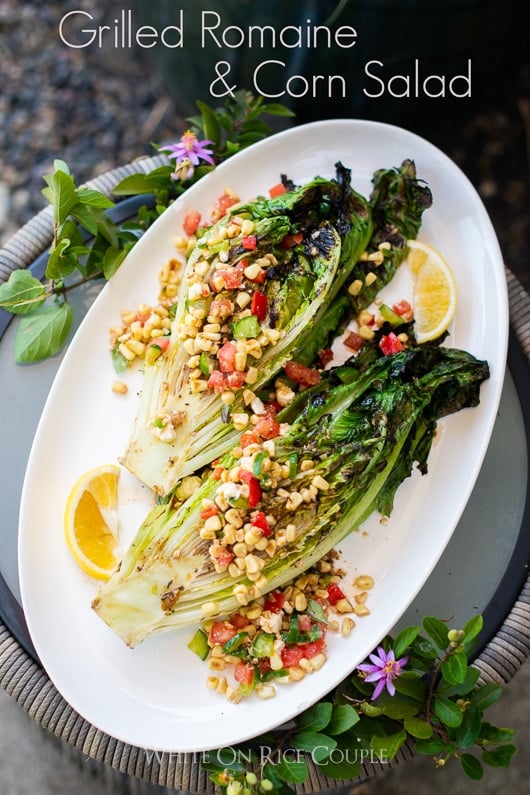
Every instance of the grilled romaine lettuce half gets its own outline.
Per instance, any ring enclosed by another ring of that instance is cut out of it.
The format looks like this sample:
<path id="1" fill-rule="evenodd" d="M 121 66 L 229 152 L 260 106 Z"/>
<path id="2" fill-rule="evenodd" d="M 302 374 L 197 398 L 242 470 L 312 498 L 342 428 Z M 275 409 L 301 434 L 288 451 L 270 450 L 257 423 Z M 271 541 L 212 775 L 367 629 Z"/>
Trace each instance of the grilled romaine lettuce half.
<path id="1" fill-rule="evenodd" d="M 366 200 L 351 188 L 349 170 L 337 163 L 335 179 L 317 178 L 274 199 L 261 199 L 238 207 L 202 234 L 186 262 L 167 351 L 152 363 L 146 362 L 139 407 L 128 446 L 121 459 L 122 464 L 159 495 L 167 494 L 177 482 L 228 450 L 238 437 L 231 418 L 245 409 L 243 394 L 248 386 L 255 390 L 273 377 L 303 344 L 309 328 L 320 318 L 329 302 L 336 296 L 371 236 L 371 217 Z M 230 392 L 229 402 L 220 398 Z"/>
<path id="2" fill-rule="evenodd" d="M 378 170 L 373 174 L 369 206 L 373 224 L 372 233 L 366 249 L 351 270 L 345 286 L 327 306 L 325 311 L 306 333 L 303 346 L 297 353 L 296 361 L 307 366 L 314 364 L 320 352 L 331 346 L 335 337 L 349 322 L 372 303 L 381 289 L 389 283 L 408 254 L 407 241 L 416 238 L 422 223 L 424 212 L 432 206 L 432 194 L 428 186 L 417 177 L 415 162 L 406 158 L 399 167 Z M 375 281 L 367 280 L 369 274 L 375 275 Z"/>
<path id="3" fill-rule="evenodd" d="M 421 472 L 427 472 L 427 459 L 439 417 L 479 404 L 481 383 L 489 376 L 488 364 L 460 350 L 434 345 L 412 346 L 395 355 L 381 356 L 376 342 L 367 344 L 361 355 L 326 373 L 319 384 L 300 393 L 294 402 L 279 415 L 286 424 L 282 435 L 249 453 L 233 450 L 219 462 L 230 475 L 227 486 L 217 470 L 207 476 L 195 494 L 175 510 L 170 502 L 157 505 L 145 520 L 119 568 L 101 588 L 92 605 L 103 621 L 131 647 L 153 634 L 200 621 L 205 615 L 203 604 L 212 617 L 232 612 L 247 600 L 281 586 L 312 565 L 362 523 L 374 510 L 389 516 L 398 485 L 409 476 L 416 461 Z M 258 521 L 256 510 L 266 517 L 270 525 L 265 544 L 247 551 L 242 572 L 229 563 L 235 549 L 223 540 L 234 517 L 221 511 L 220 530 L 205 535 L 205 506 L 214 506 L 232 494 L 231 509 L 238 505 L 242 521 Z M 254 497 L 237 486 L 238 481 L 254 484 Z M 281 478 L 273 479 L 278 466 L 283 474 Z"/>

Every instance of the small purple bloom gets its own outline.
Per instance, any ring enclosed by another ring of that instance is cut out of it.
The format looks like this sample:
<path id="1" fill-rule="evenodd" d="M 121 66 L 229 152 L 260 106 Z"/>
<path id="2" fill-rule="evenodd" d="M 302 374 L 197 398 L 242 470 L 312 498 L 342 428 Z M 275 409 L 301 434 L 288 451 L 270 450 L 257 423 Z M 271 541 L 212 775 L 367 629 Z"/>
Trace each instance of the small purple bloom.
<path id="1" fill-rule="evenodd" d="M 213 151 L 207 147 L 214 142 L 207 140 L 198 140 L 196 136 L 191 130 L 187 130 L 181 137 L 179 142 L 161 148 L 161 151 L 165 152 L 170 159 L 176 159 L 174 179 L 186 179 L 191 177 L 195 167 L 202 161 L 214 166 Z"/>
<path id="2" fill-rule="evenodd" d="M 386 652 L 382 647 L 378 647 L 377 652 L 369 655 L 369 658 L 373 664 L 360 664 L 357 669 L 369 675 L 365 676 L 365 681 L 370 682 L 378 682 L 372 695 L 371 700 L 376 700 L 386 687 L 388 692 L 392 697 L 395 693 L 395 687 L 392 681 L 401 674 L 404 667 L 408 661 L 408 657 L 404 657 L 396 661 L 393 648 Z"/>

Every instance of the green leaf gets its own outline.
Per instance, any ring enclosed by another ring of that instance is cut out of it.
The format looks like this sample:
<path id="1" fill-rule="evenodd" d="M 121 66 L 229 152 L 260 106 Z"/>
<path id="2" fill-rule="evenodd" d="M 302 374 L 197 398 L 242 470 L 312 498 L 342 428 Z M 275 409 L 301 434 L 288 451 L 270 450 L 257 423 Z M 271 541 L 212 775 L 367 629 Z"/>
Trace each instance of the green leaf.
<path id="1" fill-rule="evenodd" d="M 462 722 L 463 714 L 460 708 L 453 702 L 445 698 L 437 697 L 434 701 L 434 711 L 435 713 L 442 723 L 451 728 L 457 728 Z"/>
<path id="2" fill-rule="evenodd" d="M 284 117 L 294 117 L 295 113 L 287 107 L 279 103 L 271 103 L 261 106 L 261 113 Z"/>
<path id="3" fill-rule="evenodd" d="M 78 201 L 83 204 L 102 209 L 107 209 L 115 206 L 112 200 L 99 191 L 89 188 L 78 188 L 76 192 Z"/>
<path id="4" fill-rule="evenodd" d="M 514 729 L 503 727 L 497 727 L 487 722 L 483 722 L 482 725 L 480 735 L 480 742 L 487 745 L 507 742 L 512 740 L 516 733 Z"/>
<path id="5" fill-rule="evenodd" d="M 413 716 L 418 714 L 424 703 L 397 692 L 393 697 L 384 692 L 377 700 L 377 705 L 385 716 L 395 720 L 401 720 L 407 717 Z"/>
<path id="6" fill-rule="evenodd" d="M 349 704 L 339 704 L 333 706 L 332 716 L 330 721 L 326 728 L 327 733 L 331 735 L 338 735 L 348 730 L 356 724 L 357 724 L 360 718 L 356 710 Z"/>
<path id="7" fill-rule="evenodd" d="M 498 700 L 502 694 L 502 687 L 493 683 L 487 683 L 476 690 L 472 695 L 470 699 L 473 705 L 482 710 L 486 709 L 493 705 Z"/>
<path id="8" fill-rule="evenodd" d="M 472 667 L 468 667 L 463 682 L 452 685 L 442 679 L 437 687 L 437 692 L 440 696 L 449 697 L 456 695 L 465 695 L 471 693 L 474 689 L 478 680 L 480 673 L 478 669 Z"/>
<path id="9" fill-rule="evenodd" d="M 448 629 L 445 623 L 439 619 L 434 617 L 425 617 L 422 622 L 423 628 L 426 633 L 441 650 L 445 650 L 448 644 Z"/>
<path id="10" fill-rule="evenodd" d="M 498 747 L 491 751 L 485 750 L 482 757 L 484 762 L 490 766 L 495 767 L 507 767 L 510 765 L 511 759 L 517 749 L 514 745 L 504 745 Z"/>
<path id="11" fill-rule="evenodd" d="M 441 669 L 442 675 L 446 682 L 452 685 L 464 683 L 468 667 L 467 664 L 467 658 L 461 654 L 452 654 L 441 664 Z"/>
<path id="12" fill-rule="evenodd" d="M 419 632 L 419 627 L 410 627 L 401 631 L 394 640 L 393 647 L 396 659 L 399 659 L 412 644 L 418 636 Z"/>
<path id="13" fill-rule="evenodd" d="M 461 748 L 468 748 L 476 742 L 481 733 L 482 721 L 482 711 L 471 705 L 470 705 L 463 714 L 462 722 L 455 735 L 455 740 Z"/>
<path id="14" fill-rule="evenodd" d="M 198 100 L 196 104 L 201 114 L 202 128 L 205 138 L 212 141 L 214 144 L 219 145 L 221 138 L 221 127 L 215 112 L 205 102 Z"/>
<path id="15" fill-rule="evenodd" d="M 424 662 L 426 661 L 429 663 L 437 658 L 438 654 L 431 642 L 422 637 L 418 637 L 414 642 L 412 647 L 415 655 Z M 410 659 L 409 663 L 413 661 Z"/>
<path id="16" fill-rule="evenodd" d="M 370 746 L 374 754 L 382 764 L 394 758 L 397 753 L 407 739 L 407 735 L 406 731 L 402 730 L 392 735 L 386 736 L 373 736 L 370 743 Z"/>
<path id="17" fill-rule="evenodd" d="M 472 618 L 464 625 L 463 629 L 464 635 L 462 639 L 462 643 L 467 643 L 477 637 L 481 631 L 483 627 L 483 617 L 479 615 Z"/>
<path id="18" fill-rule="evenodd" d="M 367 702 L 362 702 L 360 705 L 360 709 L 363 714 L 370 718 L 378 717 L 383 714 L 383 708 Z"/>
<path id="19" fill-rule="evenodd" d="M 170 182 L 170 176 L 173 170 L 170 165 L 166 165 L 157 168 L 147 174 L 133 174 L 126 177 L 122 180 L 113 188 L 112 193 L 117 196 L 121 196 L 153 193 L 159 190 L 167 189 Z"/>
<path id="20" fill-rule="evenodd" d="M 445 743 L 439 738 L 434 737 L 429 739 L 423 740 L 420 739 L 415 742 L 415 750 L 418 754 L 427 755 L 433 755 L 445 751 L 446 747 Z"/>
<path id="21" fill-rule="evenodd" d="M 112 277 L 124 260 L 131 247 L 130 245 L 122 248 L 109 247 L 105 253 L 102 264 L 104 277 L 108 280 Z"/>
<path id="22" fill-rule="evenodd" d="M 472 779 L 477 781 L 483 778 L 483 769 L 479 760 L 471 754 L 464 754 L 460 756 L 460 761 L 463 769 L 467 776 Z"/>
<path id="23" fill-rule="evenodd" d="M 426 692 L 426 683 L 419 675 L 414 672 L 404 671 L 393 681 L 397 692 L 412 698 L 423 703 Z"/>
<path id="24" fill-rule="evenodd" d="M 267 763 L 263 769 L 263 778 L 268 779 L 273 785 L 273 791 L 274 795 L 291 795 L 295 791 L 290 787 L 288 787 L 280 777 L 277 772 L 275 764 Z"/>
<path id="25" fill-rule="evenodd" d="M 433 733 L 432 726 L 426 721 L 417 717 L 411 716 L 404 719 L 404 729 L 415 738 L 426 740 L 431 738 Z"/>
<path id="26" fill-rule="evenodd" d="M 235 748 L 231 747 L 227 747 L 216 750 L 207 751 L 201 754 L 201 765 L 203 769 L 214 772 L 228 770 L 234 773 L 242 773 L 246 771 L 246 766 Z"/>
<path id="27" fill-rule="evenodd" d="M 74 178 L 63 170 L 57 170 L 51 175 L 43 176 L 48 187 L 42 190 L 42 193 L 52 206 L 54 222 L 59 225 L 64 222 L 77 202 Z"/>
<path id="28" fill-rule="evenodd" d="M 69 304 L 64 303 L 59 305 L 41 307 L 30 315 L 25 316 L 20 320 L 15 337 L 15 360 L 20 363 L 35 362 L 54 355 L 61 350 L 66 341 L 72 322 L 73 313 Z"/>
<path id="29" fill-rule="evenodd" d="M 22 269 L 15 269 L 10 275 L 7 281 L 0 285 L 0 306 L 14 314 L 25 314 L 33 311 L 44 303 L 46 296 L 46 289 L 39 280 L 32 276 L 30 272 Z"/>
<path id="30" fill-rule="evenodd" d="M 295 754 L 292 758 L 285 754 L 284 754 L 276 765 L 275 769 L 279 777 L 283 780 L 289 783 L 303 783 L 306 779 L 308 775 L 308 770 L 306 761 L 304 759 L 296 758 Z"/>
<path id="31" fill-rule="evenodd" d="M 363 749 L 353 748 L 347 745 L 339 744 L 337 748 L 330 757 L 319 762 L 319 768 L 329 779 L 344 780 L 351 780 L 357 777 L 361 773 L 362 759 L 369 753 L 368 749 Z"/>
<path id="32" fill-rule="evenodd" d="M 71 242 L 70 238 L 64 237 L 59 240 L 56 246 L 50 250 L 45 273 L 46 277 L 53 280 L 61 279 L 74 273 L 77 268 L 78 260 L 76 253 L 70 250 Z"/>
<path id="33" fill-rule="evenodd" d="M 64 160 L 60 159 L 54 159 L 53 164 L 55 172 L 56 171 L 63 171 L 64 173 L 69 175 L 71 173 L 68 165 Z"/>
<path id="34" fill-rule="evenodd" d="M 298 729 L 310 729 L 314 732 L 320 731 L 326 727 L 330 721 L 333 709 L 331 702 L 326 701 L 318 702 L 300 715 L 296 721 Z"/>
<path id="35" fill-rule="evenodd" d="M 311 732 L 310 731 L 297 734 L 292 741 L 292 746 L 297 749 L 310 753 L 313 759 L 318 762 L 330 755 L 337 746 L 337 741 L 319 732 Z"/>
<path id="36" fill-rule="evenodd" d="M 99 215 L 100 211 L 91 206 L 78 203 L 71 209 L 71 214 L 81 226 L 85 228 L 91 235 L 96 235 L 98 230 Z"/>

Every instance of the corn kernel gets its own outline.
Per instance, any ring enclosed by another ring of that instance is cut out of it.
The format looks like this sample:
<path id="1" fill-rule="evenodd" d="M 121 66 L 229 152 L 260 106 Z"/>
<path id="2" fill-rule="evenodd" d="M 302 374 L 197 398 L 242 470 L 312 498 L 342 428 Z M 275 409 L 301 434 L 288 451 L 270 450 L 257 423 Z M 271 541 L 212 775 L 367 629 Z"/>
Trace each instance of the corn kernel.
<path id="1" fill-rule="evenodd" d="M 128 390 L 128 388 L 127 384 L 121 381 L 116 380 L 112 382 L 112 391 L 119 394 L 126 394 Z"/>

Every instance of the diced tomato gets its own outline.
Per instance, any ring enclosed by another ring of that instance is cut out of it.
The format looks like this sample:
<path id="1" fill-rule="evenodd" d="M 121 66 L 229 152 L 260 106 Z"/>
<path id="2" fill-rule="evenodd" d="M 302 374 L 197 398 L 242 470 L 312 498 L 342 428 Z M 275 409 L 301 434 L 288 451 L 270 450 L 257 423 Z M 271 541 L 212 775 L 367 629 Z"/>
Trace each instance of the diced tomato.
<path id="1" fill-rule="evenodd" d="M 401 300 L 393 305 L 392 310 L 401 317 L 402 317 L 405 322 L 410 322 L 413 318 L 413 310 L 411 304 L 405 300 Z"/>
<path id="2" fill-rule="evenodd" d="M 213 370 L 209 376 L 207 383 L 208 388 L 214 390 L 217 394 L 221 394 L 226 388 L 225 378 L 222 372 L 218 370 Z"/>
<path id="3" fill-rule="evenodd" d="M 242 662 L 235 665 L 234 670 L 234 678 L 238 683 L 250 685 L 254 679 L 254 666 L 249 663 Z"/>
<path id="4" fill-rule="evenodd" d="M 257 506 L 261 499 L 262 494 L 261 487 L 259 481 L 254 477 L 249 483 L 249 495 L 248 500 L 249 508 L 253 508 Z"/>
<path id="5" fill-rule="evenodd" d="M 235 613 L 230 616 L 230 622 L 235 628 L 239 630 L 245 627 L 249 624 L 249 619 L 245 616 L 239 613 Z"/>
<path id="6" fill-rule="evenodd" d="M 403 350 L 403 344 L 398 338 L 394 332 L 391 332 L 387 335 L 382 336 L 379 342 L 379 347 L 384 355 L 390 355 L 398 353 Z"/>
<path id="7" fill-rule="evenodd" d="M 257 284 L 264 284 L 267 278 L 267 271 L 266 269 L 262 269 L 257 275 L 250 280 L 251 281 Z"/>
<path id="8" fill-rule="evenodd" d="M 220 218 L 226 214 L 228 209 L 232 206 L 237 203 L 238 199 L 226 193 L 223 193 L 217 200 L 215 205 L 216 211 L 216 215 Z"/>
<path id="9" fill-rule="evenodd" d="M 227 566 L 234 560 L 235 554 L 227 549 L 223 549 L 219 554 L 215 556 L 215 562 L 220 566 Z"/>
<path id="10" fill-rule="evenodd" d="M 266 317 L 267 313 L 268 305 L 268 300 L 266 295 L 256 290 L 253 294 L 251 304 L 251 314 L 257 317 L 259 321 L 264 321 Z"/>
<path id="11" fill-rule="evenodd" d="M 237 389 L 242 387 L 245 383 L 246 379 L 246 372 L 234 370 L 226 375 L 226 384 L 229 388 L 233 389 Z"/>
<path id="12" fill-rule="evenodd" d="M 298 666 L 302 658 L 311 659 L 324 650 L 325 646 L 325 641 L 322 637 L 321 639 L 304 644 L 290 645 L 284 647 L 280 654 L 283 667 L 286 668 Z"/>
<path id="13" fill-rule="evenodd" d="M 284 594 L 278 591 L 272 591 L 267 594 L 263 607 L 263 609 L 274 613 L 278 613 L 282 610 L 285 600 Z"/>
<path id="14" fill-rule="evenodd" d="M 345 595 L 341 588 L 335 583 L 331 583 L 327 588 L 328 594 L 328 600 L 331 605 L 336 605 L 340 600 L 345 598 Z"/>
<path id="15" fill-rule="evenodd" d="M 320 350 L 319 355 L 319 365 L 322 370 L 327 366 L 327 364 L 333 360 L 334 356 L 333 352 L 331 348 Z"/>
<path id="16" fill-rule="evenodd" d="M 270 198 L 274 198 L 282 195 L 287 192 L 287 190 L 284 184 L 280 182 L 270 188 L 269 189 L 269 194 Z"/>
<path id="17" fill-rule="evenodd" d="M 220 480 L 222 476 L 223 471 L 225 471 L 223 467 L 215 467 L 213 471 L 212 476 L 215 480 Z"/>
<path id="18" fill-rule="evenodd" d="M 200 514 L 200 518 L 204 520 L 216 515 L 219 513 L 219 508 L 215 505 L 211 505 L 203 508 Z"/>
<path id="19" fill-rule="evenodd" d="M 151 312 L 137 312 L 135 317 L 136 321 L 140 322 L 142 326 L 143 326 L 150 316 Z"/>
<path id="20" fill-rule="evenodd" d="M 215 622 L 210 629 L 208 638 L 210 645 L 222 645 L 230 640 L 235 635 L 237 630 L 231 623 L 225 622 Z"/>
<path id="21" fill-rule="evenodd" d="M 237 350 L 236 346 L 232 342 L 228 341 L 219 349 L 217 355 L 219 362 L 220 370 L 225 373 L 232 373 L 235 369 L 235 357 Z"/>
<path id="22" fill-rule="evenodd" d="M 356 353 L 360 351 L 364 344 L 365 340 L 361 335 L 356 332 L 349 332 L 344 340 L 344 345 Z"/>
<path id="23" fill-rule="evenodd" d="M 254 235 L 246 235 L 248 236 L 243 236 L 242 241 L 242 246 L 244 250 L 255 250 L 257 247 L 257 237 Z"/>
<path id="24" fill-rule="evenodd" d="M 220 271 L 216 271 L 216 275 L 223 277 L 225 288 L 229 290 L 238 289 L 242 286 L 242 282 L 244 267 L 240 262 L 238 265 Z"/>
<path id="25" fill-rule="evenodd" d="M 258 434 L 261 438 L 266 440 L 276 438 L 280 433 L 280 423 L 277 422 L 272 415 L 265 414 L 265 415 L 260 416 L 254 428 L 255 433 Z"/>
<path id="26" fill-rule="evenodd" d="M 240 447 L 244 448 L 252 444 L 256 444 L 260 441 L 256 434 L 250 432 L 246 432 L 241 436 L 240 443 Z"/>
<path id="27" fill-rule="evenodd" d="M 279 246 L 284 249 L 289 249 L 302 242 L 303 238 L 303 233 L 299 232 L 300 233 L 295 233 L 286 235 L 282 240 Z"/>
<path id="28" fill-rule="evenodd" d="M 201 217 L 200 213 L 196 210 L 190 210 L 185 216 L 183 222 L 183 227 L 185 234 L 189 236 L 194 235 L 197 230 L 199 226 L 201 221 Z"/>
<path id="29" fill-rule="evenodd" d="M 301 632 L 307 632 L 311 629 L 312 621 L 312 617 L 307 614 L 299 614 L 298 617 L 298 627 Z"/>
<path id="30" fill-rule="evenodd" d="M 165 352 L 169 346 L 170 342 L 170 335 L 159 337 L 151 339 L 149 345 L 156 345 L 160 348 L 162 352 Z"/>
<path id="31" fill-rule="evenodd" d="M 261 511 L 257 511 L 251 518 L 252 525 L 257 527 L 262 530 L 263 534 L 267 537 L 270 536 L 272 531 L 267 521 L 265 513 Z"/>
<path id="32" fill-rule="evenodd" d="M 281 409 L 281 405 L 275 400 L 271 400 L 264 403 L 265 413 L 270 416 L 274 418 Z"/>
<path id="33" fill-rule="evenodd" d="M 241 468 L 239 471 L 239 476 L 241 481 L 248 484 L 249 488 L 248 504 L 251 509 L 257 506 L 261 498 L 262 493 L 259 481 L 250 471 Z"/>
<path id="34" fill-rule="evenodd" d="M 287 377 L 305 387 L 317 384 L 321 379 L 320 373 L 316 369 L 307 367 L 294 361 L 289 361 L 284 366 Z"/>

